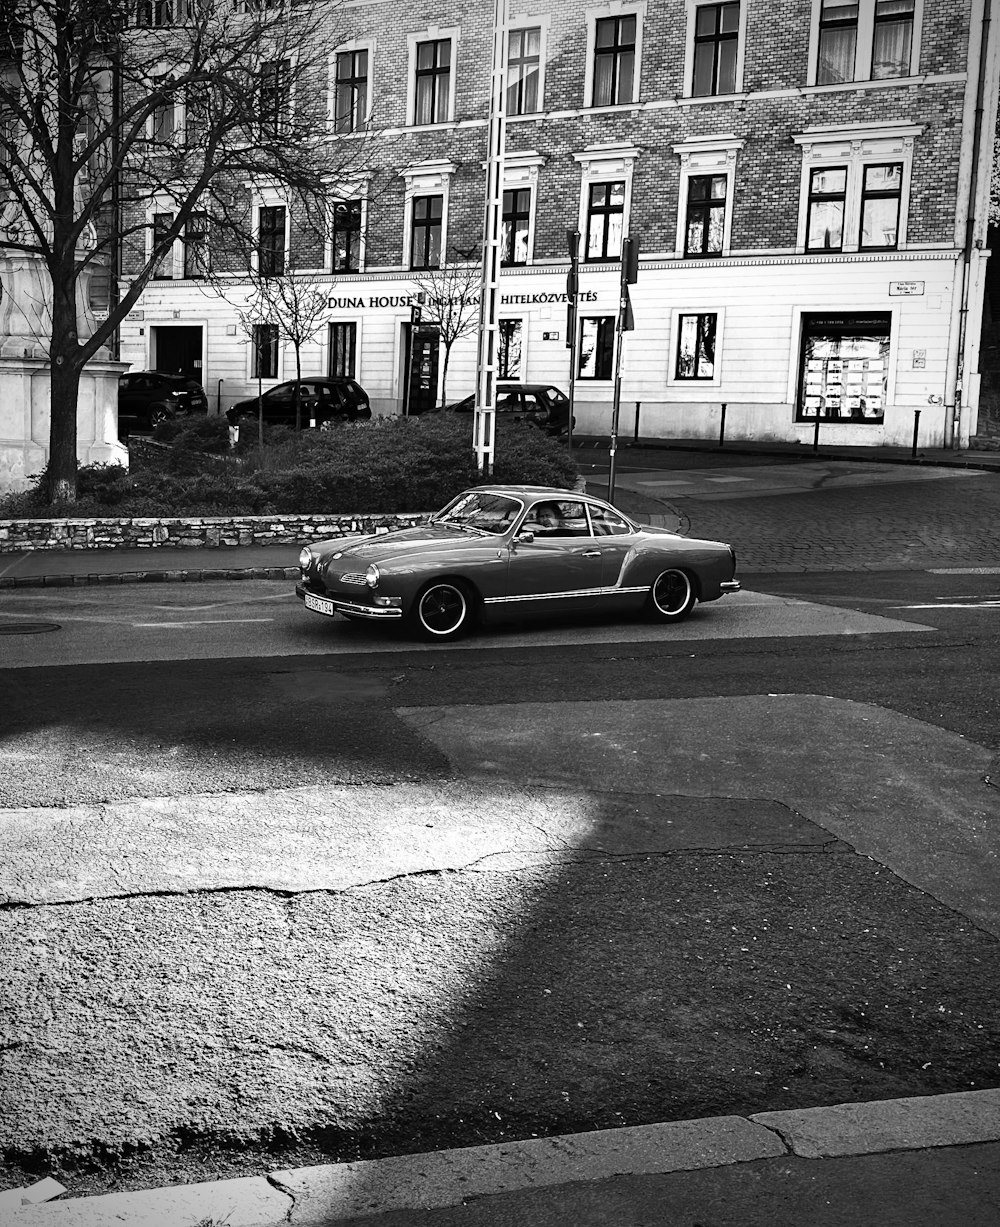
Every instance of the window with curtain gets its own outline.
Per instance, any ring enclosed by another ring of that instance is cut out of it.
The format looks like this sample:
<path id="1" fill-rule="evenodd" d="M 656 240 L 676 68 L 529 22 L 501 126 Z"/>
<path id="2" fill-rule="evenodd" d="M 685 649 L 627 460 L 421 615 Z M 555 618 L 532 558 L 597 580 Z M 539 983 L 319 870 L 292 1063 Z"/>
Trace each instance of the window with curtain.
<path id="1" fill-rule="evenodd" d="M 174 213 L 158 213 L 153 215 L 152 240 L 154 250 L 164 242 L 174 220 Z M 153 279 L 173 279 L 173 249 L 171 244 L 157 259 L 152 274 Z"/>
<path id="2" fill-rule="evenodd" d="M 678 318 L 678 338 L 675 368 L 675 378 L 679 380 L 709 380 L 714 379 L 717 323 L 717 315 L 713 313 L 683 313 Z"/>
<path id="3" fill-rule="evenodd" d="M 596 21 L 592 106 L 614 105 L 633 101 L 637 21 L 635 15 L 601 18 Z"/>
<path id="4" fill-rule="evenodd" d="M 502 200 L 501 262 L 505 266 L 527 265 L 528 256 L 528 239 L 530 219 L 530 207 L 531 193 L 529 188 L 503 191 Z"/>
<path id="5" fill-rule="evenodd" d="M 685 256 L 717 255 L 722 253 L 724 243 L 727 175 L 700 175 L 689 177 L 685 237 Z"/>
<path id="6" fill-rule="evenodd" d="M 368 76 L 368 49 L 359 49 L 338 53 L 336 57 L 334 128 L 337 133 L 356 132 L 364 127 L 367 112 L 369 83 Z"/>
<path id="7" fill-rule="evenodd" d="M 253 325 L 252 348 L 252 378 L 272 379 L 277 377 L 278 367 L 278 328 L 276 324 L 265 323 Z"/>
<path id="8" fill-rule="evenodd" d="M 285 240 L 286 208 L 282 206 L 267 206 L 259 208 L 257 253 L 258 255 L 258 270 L 262 276 L 282 276 L 285 270 Z"/>
<path id="9" fill-rule="evenodd" d="M 451 59 L 451 39 L 423 41 L 417 45 L 416 58 L 415 103 L 414 125 L 425 125 L 446 122 L 449 118 Z"/>
<path id="10" fill-rule="evenodd" d="M 360 199 L 335 201 L 333 206 L 332 231 L 332 272 L 358 271 L 360 265 L 361 226 L 362 222 L 362 203 Z"/>
<path id="11" fill-rule="evenodd" d="M 329 323 L 329 345 L 328 374 L 332 377 L 343 377 L 354 378 L 356 371 L 356 355 L 357 323 L 352 321 L 338 322 Z"/>
<path id="12" fill-rule="evenodd" d="M 538 112 L 540 103 L 539 93 L 541 29 L 536 27 L 511 31 L 508 40 L 506 111 L 508 115 L 522 115 Z"/>
<path id="13" fill-rule="evenodd" d="M 191 214 L 184 231 L 184 277 L 188 279 L 204 278 L 209 270 L 208 223 L 207 213 L 197 212 Z"/>
<path id="14" fill-rule="evenodd" d="M 806 250 L 842 250 L 846 201 L 847 167 L 814 168 L 810 173 L 806 242 Z"/>
<path id="15" fill-rule="evenodd" d="M 439 195 L 414 197 L 412 202 L 411 251 L 410 268 L 416 270 L 436 269 L 440 267 L 441 259 L 443 213 L 443 196 Z"/>
<path id="16" fill-rule="evenodd" d="M 616 316 L 584 317 L 580 324 L 580 335 L 578 377 L 582 379 L 608 380 L 613 377 L 614 342 Z"/>
<path id="17" fill-rule="evenodd" d="M 817 77 L 817 84 L 834 84 L 855 80 L 855 63 L 857 46 L 859 6 L 857 0 L 823 0 L 820 14 Z"/>
<path id="18" fill-rule="evenodd" d="M 705 4 L 697 8 L 695 18 L 694 57 L 692 93 L 695 97 L 735 92 L 740 10 L 739 3 Z"/>
<path id="19" fill-rule="evenodd" d="M 622 249 L 625 197 L 625 181 L 590 184 L 588 198 L 585 260 L 596 261 L 620 258 Z"/>
<path id="20" fill-rule="evenodd" d="M 875 79 L 885 79 L 910 75 L 914 17 L 914 0 L 875 0 L 871 77 Z"/>

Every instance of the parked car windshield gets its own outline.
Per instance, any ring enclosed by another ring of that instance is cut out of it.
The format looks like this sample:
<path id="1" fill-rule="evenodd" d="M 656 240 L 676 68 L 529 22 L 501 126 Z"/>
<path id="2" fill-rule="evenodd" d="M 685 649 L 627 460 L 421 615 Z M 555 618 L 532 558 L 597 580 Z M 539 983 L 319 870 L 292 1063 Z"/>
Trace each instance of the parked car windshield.
<path id="1" fill-rule="evenodd" d="M 518 500 L 502 495 L 478 492 L 471 492 L 461 496 L 435 517 L 435 522 L 468 528 L 492 534 L 501 534 L 509 528 L 520 513 L 522 505 Z"/>

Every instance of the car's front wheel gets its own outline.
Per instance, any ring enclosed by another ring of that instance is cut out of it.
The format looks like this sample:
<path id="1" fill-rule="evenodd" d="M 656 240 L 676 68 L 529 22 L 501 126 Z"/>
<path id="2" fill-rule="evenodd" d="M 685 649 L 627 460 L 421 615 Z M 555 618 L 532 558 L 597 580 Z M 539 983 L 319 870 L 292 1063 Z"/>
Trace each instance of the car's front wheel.
<path id="1" fill-rule="evenodd" d="M 171 411 L 166 404 L 159 403 L 151 406 L 150 411 L 150 424 L 153 429 L 162 422 L 170 420 L 173 416 Z"/>
<path id="2" fill-rule="evenodd" d="M 430 641 L 443 642 L 456 639 L 469 631 L 474 621 L 474 608 L 472 594 L 464 584 L 457 580 L 432 581 L 422 589 L 415 600 L 410 616 L 411 624 L 420 637 Z"/>
<path id="3" fill-rule="evenodd" d="M 675 567 L 661 572 L 651 587 L 648 607 L 651 615 L 658 620 L 674 622 L 682 620 L 688 616 L 696 604 L 697 594 L 693 578 L 686 572 Z"/>

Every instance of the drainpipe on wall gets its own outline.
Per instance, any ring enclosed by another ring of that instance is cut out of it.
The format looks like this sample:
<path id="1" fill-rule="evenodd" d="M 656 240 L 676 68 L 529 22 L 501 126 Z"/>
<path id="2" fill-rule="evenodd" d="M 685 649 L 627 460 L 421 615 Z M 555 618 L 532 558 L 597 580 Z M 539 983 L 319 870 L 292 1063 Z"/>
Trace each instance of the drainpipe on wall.
<path id="1" fill-rule="evenodd" d="M 963 133 L 972 130 L 971 146 L 963 147 L 959 170 L 959 190 L 964 200 L 963 214 L 957 218 L 956 237 L 962 244 L 961 257 L 956 263 L 946 380 L 944 442 L 947 448 L 956 448 L 960 444 L 963 400 L 967 391 L 967 378 L 972 376 L 966 364 L 970 310 L 982 296 L 982 279 L 978 265 L 982 257 L 983 237 L 977 238 L 977 208 L 986 202 L 979 199 L 989 175 L 982 175 L 983 135 L 987 82 L 991 90 L 991 115 L 996 115 L 995 64 L 991 77 L 990 66 L 997 58 L 991 15 L 991 7 L 998 0 L 977 0 L 973 11 L 981 10 L 979 21 L 970 23 L 969 66 L 976 65 L 974 94 L 971 71 L 967 87 L 963 119 Z M 991 154 L 993 125 L 991 121 L 989 146 Z M 978 229 L 985 231 L 985 213 Z M 959 224 L 964 228 L 960 236 L 957 232 Z M 973 354 L 978 346 L 970 347 Z"/>

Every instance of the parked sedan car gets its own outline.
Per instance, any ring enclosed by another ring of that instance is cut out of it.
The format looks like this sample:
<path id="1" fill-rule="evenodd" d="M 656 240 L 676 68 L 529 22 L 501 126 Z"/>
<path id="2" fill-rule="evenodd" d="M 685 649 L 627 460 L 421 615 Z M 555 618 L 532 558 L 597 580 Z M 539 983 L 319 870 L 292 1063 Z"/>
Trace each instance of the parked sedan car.
<path id="1" fill-rule="evenodd" d="M 569 398 L 556 386 L 539 383 L 512 383 L 504 381 L 497 384 L 496 413 L 502 415 L 509 416 L 515 420 L 525 420 L 556 436 L 567 434 L 569 426 Z M 446 410 L 461 412 L 473 412 L 475 407 L 475 395 L 471 395 L 458 402 L 447 406 Z M 572 424 L 576 428 L 575 416 Z"/>
<path id="2" fill-rule="evenodd" d="M 419 636 L 438 643 L 457 638 L 478 624 L 538 611 L 636 613 L 646 610 L 656 620 L 676 623 L 687 616 L 698 601 L 708 602 L 738 591 L 735 550 L 725 543 L 681 537 L 661 528 L 637 524 L 612 505 L 597 498 L 548 487 L 484 486 L 465 491 L 423 525 L 377 535 L 351 536 L 307 545 L 300 553 L 301 579 L 295 590 L 308 609 L 326 617 L 340 613 L 349 619 L 404 620 Z"/>
<path id="3" fill-rule="evenodd" d="M 298 381 L 292 380 L 279 384 L 265 392 L 260 400 L 265 424 L 294 426 L 296 422 L 294 392 L 297 381 L 300 389 L 300 423 L 307 428 L 313 421 L 319 428 L 331 423 L 345 422 L 372 418 L 368 395 L 357 381 L 344 377 L 306 377 Z M 241 419 L 256 421 L 258 416 L 258 399 L 256 396 L 236 403 L 225 412 L 231 425 L 238 425 Z"/>
<path id="4" fill-rule="evenodd" d="M 159 422 L 192 412 L 207 412 L 208 402 L 202 386 L 196 381 L 181 375 L 152 370 L 148 371 L 131 371 L 119 376 L 118 401 L 118 419 L 120 432 L 125 435 L 137 431 L 151 431 Z"/>

